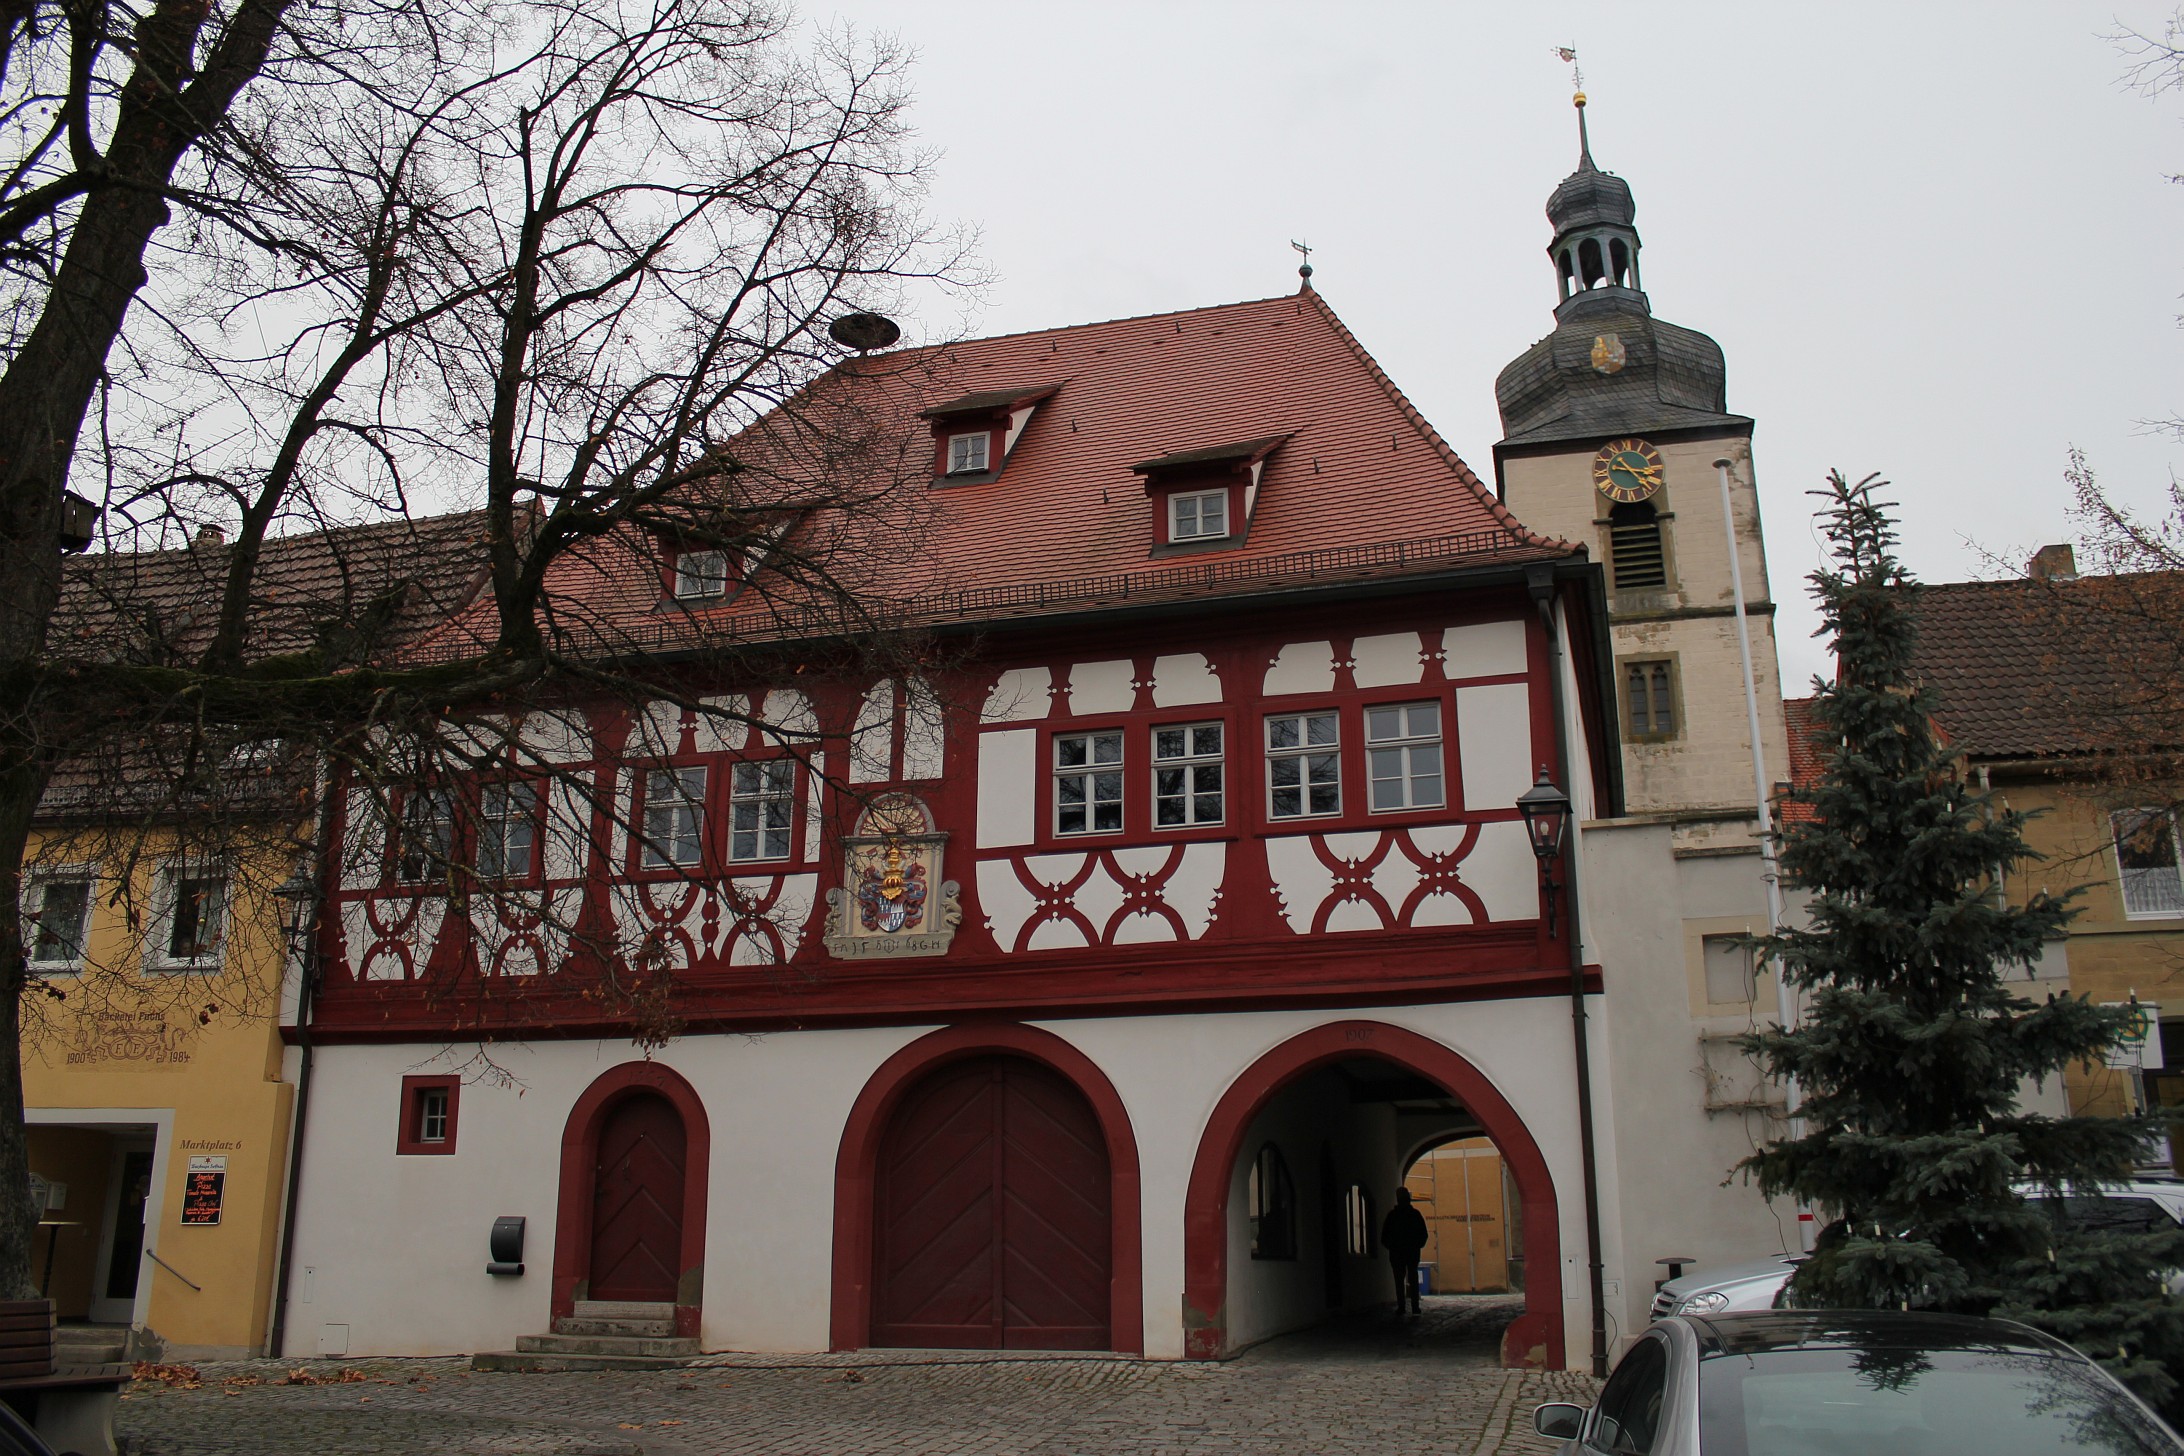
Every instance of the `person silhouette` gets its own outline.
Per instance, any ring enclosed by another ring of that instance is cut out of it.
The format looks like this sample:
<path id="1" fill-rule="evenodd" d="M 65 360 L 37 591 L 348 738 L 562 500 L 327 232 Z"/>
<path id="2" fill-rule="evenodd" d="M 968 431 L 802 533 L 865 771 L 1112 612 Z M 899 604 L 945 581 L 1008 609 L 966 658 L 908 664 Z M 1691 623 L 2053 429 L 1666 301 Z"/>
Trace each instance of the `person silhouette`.
<path id="1" fill-rule="evenodd" d="M 1420 1313 L 1419 1274 L 1420 1255 L 1428 1239 L 1427 1223 L 1413 1204 L 1408 1188 L 1399 1188 L 1395 1195 L 1395 1202 L 1384 1219 L 1380 1233 L 1382 1245 L 1388 1257 L 1395 1284 L 1397 1314 L 1404 1312 L 1407 1298 L 1410 1313 Z"/>

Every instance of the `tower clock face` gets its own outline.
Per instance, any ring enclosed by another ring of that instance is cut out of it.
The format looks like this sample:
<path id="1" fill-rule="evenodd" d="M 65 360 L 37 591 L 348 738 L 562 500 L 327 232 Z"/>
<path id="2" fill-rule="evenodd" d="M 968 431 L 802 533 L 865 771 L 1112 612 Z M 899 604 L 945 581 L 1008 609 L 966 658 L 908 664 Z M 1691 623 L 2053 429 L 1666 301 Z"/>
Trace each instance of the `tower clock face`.
<path id="1" fill-rule="evenodd" d="M 1658 449 L 1642 439 L 1631 438 L 1614 441 L 1602 447 L 1594 459 L 1593 476 L 1599 492 L 1614 502 L 1628 504 L 1644 501 L 1653 496 L 1663 484 L 1663 465 Z"/>

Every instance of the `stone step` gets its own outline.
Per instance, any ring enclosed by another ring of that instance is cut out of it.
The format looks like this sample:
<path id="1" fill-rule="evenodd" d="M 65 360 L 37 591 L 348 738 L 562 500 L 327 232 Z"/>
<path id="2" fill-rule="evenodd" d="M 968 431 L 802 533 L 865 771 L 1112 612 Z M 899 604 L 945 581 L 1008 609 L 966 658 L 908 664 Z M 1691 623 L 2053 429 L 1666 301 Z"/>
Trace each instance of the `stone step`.
<path id="1" fill-rule="evenodd" d="M 670 1302 L 578 1300 L 574 1302 L 573 1317 L 585 1319 L 639 1319 L 672 1321 L 676 1306 Z"/>
<path id="2" fill-rule="evenodd" d="M 669 1318 L 652 1319 L 564 1317 L 553 1321 L 553 1332 L 560 1335 L 581 1336 L 670 1337 L 674 1336 L 674 1321 Z"/>
<path id="3" fill-rule="evenodd" d="M 617 1370 L 652 1370 L 681 1368 L 689 1365 L 694 1357 L 673 1357 L 618 1355 L 592 1355 L 514 1351 L 477 1353 L 472 1356 L 471 1369 L 483 1372 L 542 1373 Z"/>
<path id="4" fill-rule="evenodd" d="M 517 1341 L 517 1354 L 535 1354 L 657 1358 L 673 1359 L 694 1357 L 699 1353 L 698 1342 L 691 1338 L 545 1334 L 521 1336 Z"/>
<path id="5" fill-rule="evenodd" d="M 130 1331 L 125 1327 L 79 1326 L 59 1326 L 55 1333 L 55 1359 L 62 1368 L 119 1362 L 124 1360 Z"/>

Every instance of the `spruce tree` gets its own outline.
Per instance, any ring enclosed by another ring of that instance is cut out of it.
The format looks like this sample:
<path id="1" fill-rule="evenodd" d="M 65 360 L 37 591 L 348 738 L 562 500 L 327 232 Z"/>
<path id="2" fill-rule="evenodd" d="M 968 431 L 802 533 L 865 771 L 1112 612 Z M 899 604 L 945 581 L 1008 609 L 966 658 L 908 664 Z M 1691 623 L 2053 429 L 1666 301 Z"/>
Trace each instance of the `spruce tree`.
<path id="1" fill-rule="evenodd" d="M 1834 560 L 1811 579 L 1837 656 L 1837 680 L 1816 685 L 1823 774 L 1796 795 L 1813 813 L 1782 834 L 1780 860 L 1786 886 L 1810 894 L 1805 925 L 1761 940 L 1761 951 L 1805 996 L 1798 1027 L 1746 1039 L 1772 1075 L 1797 1079 L 1803 1135 L 1768 1144 L 1742 1165 L 1768 1196 L 1791 1194 L 1829 1219 L 1812 1257 L 1797 1269 L 1786 1298 L 1797 1306 L 1927 1309 L 2025 1318 L 2075 1342 L 2159 1404 L 2175 1389 L 2163 1366 L 2184 1352 L 2184 1323 L 2159 1271 L 2184 1264 L 2184 1236 L 2101 1234 L 2062 1223 L 2018 1194 L 2020 1183 L 2083 1188 L 2127 1178 L 2159 1127 L 2154 1118 L 2046 1117 L 2019 1109 L 2021 1083 L 2057 1078 L 2067 1065 L 2097 1059 L 2123 1036 L 2125 1015 L 2067 995 L 2036 1004 L 2010 987 L 2076 912 L 2062 896 L 2009 906 L 1995 888 L 2004 872 L 2037 856 L 2021 837 L 2024 819 L 1966 783 L 1958 757 L 1939 741 L 1912 667 L 1914 585 L 1895 558 L 1896 533 L 1873 476 L 1854 486 L 1832 473 L 1820 517 Z"/>

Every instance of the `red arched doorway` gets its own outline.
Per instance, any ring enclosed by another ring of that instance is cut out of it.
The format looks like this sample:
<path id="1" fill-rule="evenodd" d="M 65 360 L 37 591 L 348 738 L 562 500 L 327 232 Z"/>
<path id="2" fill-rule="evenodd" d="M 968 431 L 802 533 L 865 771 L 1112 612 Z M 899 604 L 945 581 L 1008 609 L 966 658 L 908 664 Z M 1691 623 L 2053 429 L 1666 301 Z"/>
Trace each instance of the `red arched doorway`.
<path id="1" fill-rule="evenodd" d="M 657 1062 L 636 1062 L 613 1068 L 594 1081 L 571 1110 L 563 1138 L 553 1270 L 552 1313 L 556 1319 L 572 1315 L 577 1300 L 595 1299 L 673 1302 L 677 1336 L 697 1337 L 702 1289 L 710 1135 L 703 1104 L 685 1078 Z"/>
<path id="2" fill-rule="evenodd" d="M 1232 1174 L 1256 1112 L 1281 1088 L 1319 1067 L 1359 1057 L 1382 1059 L 1439 1085 L 1463 1104 L 1500 1150 L 1523 1197 L 1523 1226 L 1531 1273 L 1525 1291 L 1525 1310 L 1502 1336 L 1502 1363 L 1560 1369 L 1565 1361 L 1558 1214 L 1552 1180 L 1537 1145 L 1519 1117 L 1487 1078 L 1455 1051 L 1416 1033 L 1381 1023 L 1348 1020 L 1315 1027 L 1275 1047 L 1237 1077 L 1218 1102 L 1202 1136 L 1191 1174 L 1185 1212 L 1185 1347 L 1189 1358 L 1217 1358 L 1227 1352 L 1229 1227 L 1228 1208 Z"/>
<path id="3" fill-rule="evenodd" d="M 881 1344 L 1143 1350 L 1137 1151 L 1120 1099 L 1089 1059 L 1055 1035 L 1019 1025 L 948 1028 L 905 1047 L 875 1072 L 850 1112 L 836 1169 L 833 1343 L 838 1350 Z"/>

